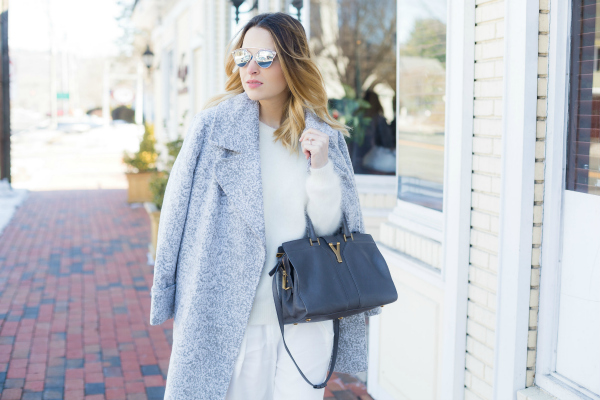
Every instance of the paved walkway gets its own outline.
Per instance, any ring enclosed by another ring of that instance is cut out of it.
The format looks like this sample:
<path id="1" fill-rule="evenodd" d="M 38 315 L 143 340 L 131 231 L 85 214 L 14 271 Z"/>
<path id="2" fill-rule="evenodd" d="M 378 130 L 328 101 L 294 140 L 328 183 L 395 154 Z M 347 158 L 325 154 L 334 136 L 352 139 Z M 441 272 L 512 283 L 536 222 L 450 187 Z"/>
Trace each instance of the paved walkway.
<path id="1" fill-rule="evenodd" d="M 148 215 L 143 207 L 132 207 L 126 203 L 126 189 L 103 190 L 85 190 L 30 192 L 27 199 L 16 211 L 0 238 L 0 399 L 121 399 L 134 400 L 163 398 L 172 341 L 172 319 L 158 326 L 149 326 L 150 290 L 152 283 L 152 266 L 146 265 L 150 227 Z M 328 386 L 325 398 L 351 400 L 370 399 L 360 381 L 349 375 L 335 374 Z"/>

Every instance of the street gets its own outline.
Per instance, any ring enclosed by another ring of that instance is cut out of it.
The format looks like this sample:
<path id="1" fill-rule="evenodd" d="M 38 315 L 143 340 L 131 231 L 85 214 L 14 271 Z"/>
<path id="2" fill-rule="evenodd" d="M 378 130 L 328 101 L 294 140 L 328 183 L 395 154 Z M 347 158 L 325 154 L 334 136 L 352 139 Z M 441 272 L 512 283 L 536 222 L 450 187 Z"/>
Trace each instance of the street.
<path id="1" fill-rule="evenodd" d="M 64 399 L 68 400 L 95 399 L 163 400 L 172 341 L 172 318 L 159 326 L 149 326 L 150 290 L 153 280 L 153 266 L 148 264 L 148 244 L 150 240 L 150 219 L 140 203 L 128 204 L 124 167 L 119 160 L 124 148 L 135 150 L 140 132 L 135 125 L 122 125 L 79 133 L 39 130 L 21 132 L 13 138 L 13 187 L 30 189 L 26 199 L 17 209 L 0 237 L 0 399 Z M 351 375 L 334 374 L 326 390 L 326 399 L 370 399 L 362 383 Z"/>
<path id="2" fill-rule="evenodd" d="M 13 188 L 26 188 L 30 190 L 56 190 L 109 188 L 116 189 L 127 189 L 127 183 L 124 173 L 125 167 L 121 162 L 122 150 L 136 151 L 139 139 L 143 133 L 142 128 L 133 124 L 120 124 L 107 127 L 100 127 L 84 132 L 67 132 L 58 130 L 42 129 L 25 130 L 11 136 L 12 184 Z"/>

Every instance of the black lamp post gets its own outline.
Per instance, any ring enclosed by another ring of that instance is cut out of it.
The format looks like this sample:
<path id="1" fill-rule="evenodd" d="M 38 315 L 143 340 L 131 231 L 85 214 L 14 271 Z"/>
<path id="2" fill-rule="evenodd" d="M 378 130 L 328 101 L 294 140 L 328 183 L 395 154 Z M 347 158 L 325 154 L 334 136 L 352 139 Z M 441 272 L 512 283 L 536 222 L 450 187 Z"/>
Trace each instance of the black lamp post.
<path id="1" fill-rule="evenodd" d="M 292 2 L 292 6 L 294 6 L 297 10 L 297 19 L 300 20 L 301 20 L 301 10 L 303 6 L 303 0 L 293 0 Z"/>
<path id="2" fill-rule="evenodd" d="M 231 0 L 232 3 L 235 8 L 236 12 L 236 24 L 240 23 L 239 22 L 239 14 L 241 13 L 245 13 L 250 12 L 255 9 L 258 9 L 258 0 L 255 0 L 255 1 L 251 9 L 247 11 L 243 12 L 239 12 L 239 7 L 246 1 L 244 0 Z"/>
<path id="3" fill-rule="evenodd" d="M 145 51 L 142 55 L 142 58 L 144 63 L 148 69 L 148 72 L 150 72 L 150 69 L 152 65 L 154 56 L 154 54 L 150 49 L 148 44 L 147 47 Z"/>

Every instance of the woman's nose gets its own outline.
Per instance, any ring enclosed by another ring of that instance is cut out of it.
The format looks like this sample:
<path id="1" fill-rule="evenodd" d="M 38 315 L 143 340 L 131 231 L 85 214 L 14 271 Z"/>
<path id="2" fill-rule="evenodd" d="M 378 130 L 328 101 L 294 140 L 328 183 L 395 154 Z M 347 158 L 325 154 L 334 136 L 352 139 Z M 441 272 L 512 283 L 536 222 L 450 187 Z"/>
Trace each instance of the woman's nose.
<path id="1" fill-rule="evenodd" d="M 246 71 L 251 74 L 254 74 L 258 72 L 260 67 L 258 65 L 254 57 L 250 60 L 250 61 L 247 66 L 248 70 Z"/>

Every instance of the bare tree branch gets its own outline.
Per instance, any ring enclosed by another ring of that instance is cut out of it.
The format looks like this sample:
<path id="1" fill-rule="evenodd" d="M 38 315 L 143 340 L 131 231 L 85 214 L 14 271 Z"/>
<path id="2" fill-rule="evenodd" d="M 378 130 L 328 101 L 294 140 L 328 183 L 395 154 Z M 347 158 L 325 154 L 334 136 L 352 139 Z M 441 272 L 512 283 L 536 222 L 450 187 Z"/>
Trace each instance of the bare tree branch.
<path id="1" fill-rule="evenodd" d="M 396 5 L 394 0 L 378 0 L 376 8 L 370 0 L 337 0 L 337 10 L 338 26 L 329 28 L 337 29 L 338 35 L 337 42 L 334 44 L 338 54 L 333 54 L 331 50 L 332 43 L 324 43 L 323 33 L 324 29 L 323 24 L 333 23 L 321 19 L 321 10 L 322 4 L 320 0 L 311 0 L 311 42 L 314 54 L 320 57 L 330 60 L 335 67 L 340 82 L 352 86 L 359 94 L 365 81 L 371 76 L 375 77 L 370 87 L 382 82 L 386 83 L 395 89 L 395 65 Z"/>

